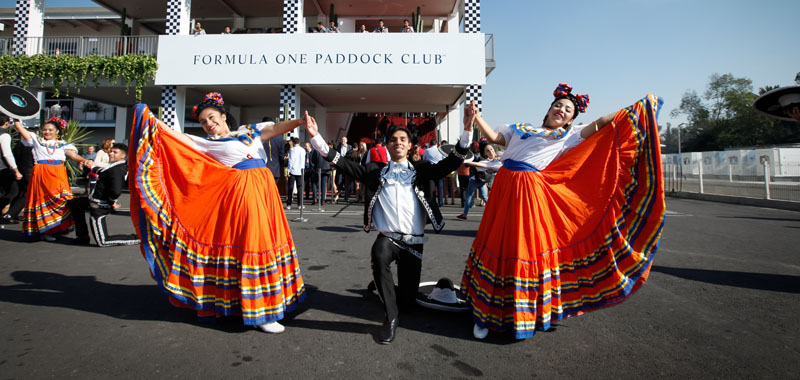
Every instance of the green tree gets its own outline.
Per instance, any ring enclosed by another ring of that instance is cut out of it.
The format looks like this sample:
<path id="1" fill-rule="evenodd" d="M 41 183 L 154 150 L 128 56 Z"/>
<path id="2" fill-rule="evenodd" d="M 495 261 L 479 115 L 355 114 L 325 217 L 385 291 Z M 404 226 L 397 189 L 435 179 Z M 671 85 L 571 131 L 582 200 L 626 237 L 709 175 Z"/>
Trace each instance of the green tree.
<path id="1" fill-rule="evenodd" d="M 687 91 L 682 98 L 679 107 L 670 112 L 673 117 L 683 115 L 687 116 L 687 127 L 682 130 L 682 143 L 683 151 L 697 151 L 722 150 L 728 147 L 791 143 L 800 141 L 800 129 L 781 121 L 763 116 L 753 109 L 752 104 L 758 96 L 752 90 L 752 81 L 747 78 L 738 78 L 729 73 L 721 75 L 715 73 L 710 76 L 707 88 L 701 99 L 694 90 Z M 778 86 L 766 86 L 759 89 L 760 95 Z"/>

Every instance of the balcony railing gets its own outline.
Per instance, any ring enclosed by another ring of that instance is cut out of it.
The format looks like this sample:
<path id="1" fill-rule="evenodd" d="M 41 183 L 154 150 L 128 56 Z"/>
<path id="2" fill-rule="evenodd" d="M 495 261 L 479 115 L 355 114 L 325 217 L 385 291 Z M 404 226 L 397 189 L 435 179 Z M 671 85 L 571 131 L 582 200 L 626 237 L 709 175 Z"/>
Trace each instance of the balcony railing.
<path id="1" fill-rule="evenodd" d="M 92 55 L 113 56 L 132 54 L 145 54 L 156 55 L 158 46 L 158 36 L 81 36 L 77 37 L 27 37 L 26 54 L 34 54 L 57 55 L 62 54 L 78 56 L 88 56 Z M 0 55 L 7 55 L 11 54 L 13 38 L 0 39 Z"/>

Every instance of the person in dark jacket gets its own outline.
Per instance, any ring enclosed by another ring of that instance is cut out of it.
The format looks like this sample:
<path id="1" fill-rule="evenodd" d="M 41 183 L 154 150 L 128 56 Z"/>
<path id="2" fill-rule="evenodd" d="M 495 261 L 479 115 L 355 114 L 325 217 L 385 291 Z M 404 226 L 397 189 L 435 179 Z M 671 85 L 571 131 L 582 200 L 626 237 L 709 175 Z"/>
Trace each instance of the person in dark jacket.
<path id="1" fill-rule="evenodd" d="M 126 156 L 128 148 L 125 144 L 115 143 L 109 153 L 109 163 L 106 167 L 93 169 L 98 173 L 98 181 L 87 197 L 74 198 L 68 202 L 75 222 L 76 237 L 72 243 L 79 244 L 89 244 L 89 231 L 85 217 L 85 211 L 89 209 L 92 234 L 98 246 L 103 247 L 140 244 L 139 240 L 135 234 L 109 236 L 105 218 L 121 205 L 116 201 L 120 197 L 123 188 L 127 186 L 127 171 Z"/>
<path id="2" fill-rule="evenodd" d="M 266 166 L 272 172 L 276 185 L 278 184 L 281 176 L 281 171 L 282 161 L 286 153 L 285 146 L 284 136 L 280 134 L 274 136 L 262 144 L 267 155 Z M 262 117 L 262 122 L 272 122 L 274 125 L 274 119 L 269 116 Z"/>
<path id="3" fill-rule="evenodd" d="M 374 282 L 384 304 L 386 316 L 379 338 L 380 343 L 387 344 L 394 340 L 399 320 L 398 304 L 405 309 L 414 307 L 421 274 L 423 243 L 428 239 L 424 235 L 425 225 L 430 222 L 437 233 L 442 230 L 444 223 L 438 204 L 430 201 L 431 197 L 429 182 L 442 178 L 460 166 L 468 153 L 468 144 L 472 129 L 472 121 L 465 120 L 465 130 L 453 153 L 435 164 L 423 160 L 412 162 L 407 159 L 407 153 L 411 146 L 410 132 L 403 126 L 395 126 L 387 131 L 387 144 L 390 160 L 388 164 L 383 162 L 371 162 L 364 165 L 343 157 L 338 150 L 330 150 L 318 132 L 315 120 L 306 115 L 305 124 L 315 150 L 319 152 L 340 171 L 362 183 L 365 188 L 364 230 L 368 232 L 373 226 L 379 233 L 371 251 L 371 259 Z M 391 262 L 396 262 L 398 269 L 398 293 L 396 297 L 391 267 Z"/>
<path id="4" fill-rule="evenodd" d="M 329 162 L 316 150 L 312 150 L 310 154 L 311 172 L 312 170 L 311 185 L 313 196 L 313 203 L 320 202 L 322 206 L 327 204 L 326 194 L 327 184 L 332 170 Z M 319 188 L 320 197 L 316 196 Z M 320 179 L 321 181 L 321 189 L 320 186 Z"/>

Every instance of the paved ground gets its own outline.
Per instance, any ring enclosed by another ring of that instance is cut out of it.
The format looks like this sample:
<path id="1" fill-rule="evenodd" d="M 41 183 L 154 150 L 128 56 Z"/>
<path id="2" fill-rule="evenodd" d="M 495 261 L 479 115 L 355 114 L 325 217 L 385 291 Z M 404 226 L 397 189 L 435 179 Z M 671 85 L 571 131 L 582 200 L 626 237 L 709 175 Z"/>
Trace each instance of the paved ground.
<path id="1" fill-rule="evenodd" d="M 368 250 L 376 235 L 361 232 L 361 204 L 328 207 L 326 214 L 310 213 L 308 223 L 291 222 L 309 294 L 301 308 L 286 319 L 287 332 L 271 336 L 243 326 L 235 318 L 215 325 L 198 324 L 191 312 L 172 308 L 151 278 L 137 247 L 105 248 L 66 246 L 66 238 L 54 243 L 22 241 L 16 225 L 0 231 L 0 379 L 70 378 L 93 379 L 185 378 L 232 379 L 291 377 L 309 379 L 354 378 L 657 378 L 800 378 L 800 248 L 800 213 L 669 198 L 667 224 L 649 281 L 639 292 L 621 305 L 557 323 L 553 329 L 521 342 L 494 332 L 484 341 L 473 340 L 469 316 L 422 310 L 402 317 L 397 340 L 389 346 L 377 345 L 375 339 L 382 316 L 378 298 L 363 289 L 370 280 Z M 469 246 L 478 226 L 481 208 L 473 209 L 468 222 L 455 220 L 459 207 L 445 206 L 446 228 L 426 245 L 423 280 L 447 277 L 459 281 Z M 111 231 L 133 231 L 128 218 L 124 215 L 110 217 Z"/>

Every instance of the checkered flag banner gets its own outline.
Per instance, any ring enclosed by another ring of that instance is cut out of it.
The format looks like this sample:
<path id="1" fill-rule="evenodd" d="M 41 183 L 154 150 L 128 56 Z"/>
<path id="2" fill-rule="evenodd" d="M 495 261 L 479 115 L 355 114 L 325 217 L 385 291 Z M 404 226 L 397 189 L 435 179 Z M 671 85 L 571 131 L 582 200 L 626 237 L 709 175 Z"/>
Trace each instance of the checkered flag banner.
<path id="1" fill-rule="evenodd" d="M 298 32 L 298 28 L 300 20 L 302 16 L 301 11 L 300 0 L 284 0 L 283 13 L 283 29 L 284 33 L 289 34 L 293 34 Z"/>
<path id="2" fill-rule="evenodd" d="M 465 96 L 467 105 L 471 104 L 472 100 L 474 100 L 479 110 L 482 112 L 482 85 L 468 85 L 466 89 L 466 94 Z"/>
<path id="3" fill-rule="evenodd" d="M 185 0 L 168 0 L 167 4 L 166 27 L 166 35 L 178 35 L 180 32 L 180 28 L 182 20 L 181 13 L 181 8 Z"/>
<path id="4" fill-rule="evenodd" d="M 464 11 L 464 33 L 480 33 L 481 31 L 480 4 L 480 0 L 465 0 Z"/>
<path id="5" fill-rule="evenodd" d="M 34 0 L 17 0 L 15 11 L 15 25 L 13 33 L 13 43 L 11 55 L 16 56 L 25 55 L 25 51 L 27 46 L 27 38 L 31 5 Z"/>
<path id="6" fill-rule="evenodd" d="M 175 130 L 178 126 L 174 124 L 177 122 L 177 113 L 176 109 L 177 99 L 177 89 L 175 85 L 167 85 L 162 88 L 162 98 L 161 102 L 162 112 L 162 121 Z"/>
<path id="7" fill-rule="evenodd" d="M 288 103 L 288 118 L 285 120 L 292 120 L 297 118 L 296 113 L 296 85 L 283 85 L 280 94 L 280 107 L 279 114 L 282 120 L 284 119 L 284 105 Z"/>

